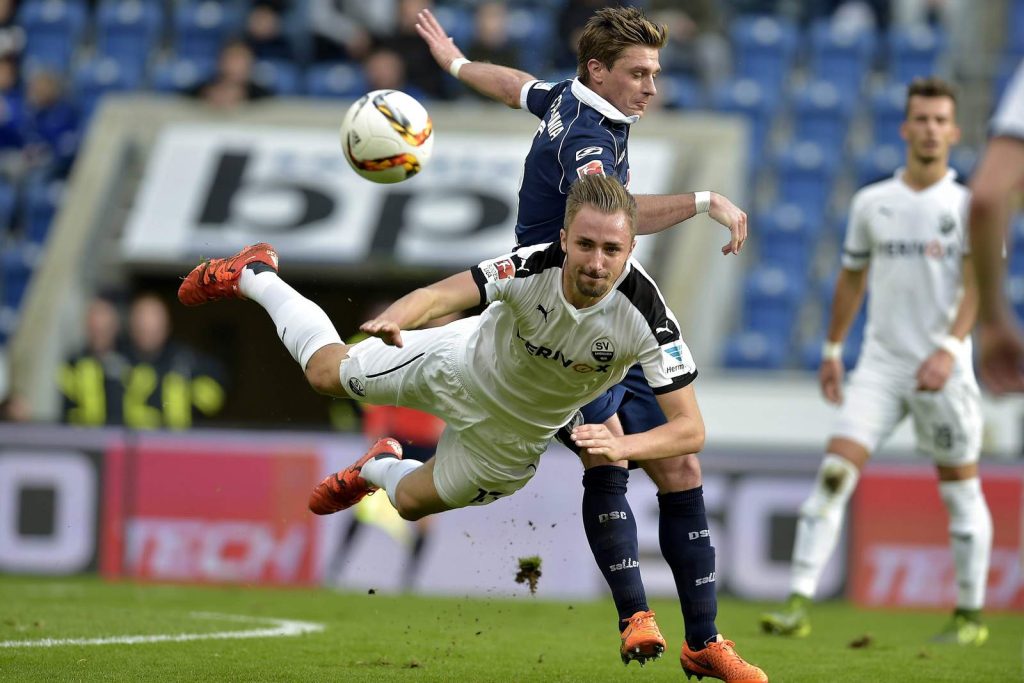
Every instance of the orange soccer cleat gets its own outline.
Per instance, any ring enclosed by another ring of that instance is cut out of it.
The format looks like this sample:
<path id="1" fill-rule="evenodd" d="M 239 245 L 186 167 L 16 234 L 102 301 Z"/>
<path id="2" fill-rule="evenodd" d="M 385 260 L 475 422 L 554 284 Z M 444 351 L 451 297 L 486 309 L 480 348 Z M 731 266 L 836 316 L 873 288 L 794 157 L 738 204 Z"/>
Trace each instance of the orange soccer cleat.
<path id="1" fill-rule="evenodd" d="M 622 620 L 628 624 L 621 634 L 621 643 L 620 654 L 624 665 L 636 659 L 643 667 L 649 659 L 655 659 L 661 656 L 665 649 L 666 643 L 655 621 L 653 611 L 638 611 L 627 619 Z"/>
<path id="2" fill-rule="evenodd" d="M 692 651 L 684 640 L 680 657 L 682 667 L 688 679 L 695 674 L 699 681 L 705 676 L 719 679 L 728 683 L 766 683 L 769 679 L 763 670 L 746 662 L 734 649 L 734 643 L 719 636 L 702 650 Z"/>
<path id="3" fill-rule="evenodd" d="M 242 298 L 238 288 L 241 271 L 250 264 L 263 264 L 276 272 L 278 268 L 278 256 L 273 247 L 266 243 L 258 243 L 247 247 L 231 257 L 215 259 L 207 259 L 193 269 L 184 279 L 178 290 L 178 300 L 186 306 L 194 306 L 215 300 L 229 298 Z"/>
<path id="4" fill-rule="evenodd" d="M 331 514 L 349 508 L 378 489 L 359 476 L 363 465 L 370 460 L 380 457 L 393 457 L 402 459 L 402 446 L 394 439 L 386 437 L 377 441 L 362 457 L 349 467 L 328 476 L 315 487 L 310 496 L 308 506 L 313 513 L 320 515 Z"/>

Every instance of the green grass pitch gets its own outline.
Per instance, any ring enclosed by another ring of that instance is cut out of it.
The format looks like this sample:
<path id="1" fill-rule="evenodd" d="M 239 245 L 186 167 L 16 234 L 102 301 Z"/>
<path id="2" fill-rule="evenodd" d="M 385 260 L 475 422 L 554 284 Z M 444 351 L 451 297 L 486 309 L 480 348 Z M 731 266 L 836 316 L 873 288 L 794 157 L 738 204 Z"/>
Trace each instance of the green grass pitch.
<path id="1" fill-rule="evenodd" d="M 40 647 L 0 647 L 0 680 L 7 681 L 566 681 L 684 681 L 677 658 L 682 636 L 682 619 L 674 602 L 660 601 L 653 605 L 670 647 L 665 657 L 642 668 L 636 664 L 621 666 L 610 601 L 568 603 L 527 596 L 510 599 L 434 598 L 341 593 L 324 590 L 291 590 L 174 586 L 103 582 L 95 578 L 55 579 L 0 577 L 0 641 L 203 634 L 268 627 L 268 623 L 195 616 L 194 612 L 215 613 L 241 618 L 300 620 L 324 625 L 322 631 L 287 637 Z M 724 598 L 720 603 L 718 625 L 748 660 L 761 665 L 774 683 L 828 683 L 844 681 L 1010 681 L 1024 678 L 1024 615 L 988 614 L 992 638 L 980 649 L 929 645 L 926 639 L 941 627 L 947 614 L 933 611 L 858 610 L 844 603 L 822 603 L 812 612 L 814 633 L 806 640 L 787 640 L 760 634 L 755 618 L 767 606 Z M 868 641 L 862 648 L 849 646 L 859 638 Z"/>

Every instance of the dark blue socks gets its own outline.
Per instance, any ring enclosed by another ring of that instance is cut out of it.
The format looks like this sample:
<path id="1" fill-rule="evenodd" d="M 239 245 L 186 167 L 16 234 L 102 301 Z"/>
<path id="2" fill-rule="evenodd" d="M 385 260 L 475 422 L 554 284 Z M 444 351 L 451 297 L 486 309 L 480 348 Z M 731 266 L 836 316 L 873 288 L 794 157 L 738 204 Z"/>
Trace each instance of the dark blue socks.
<path id="1" fill-rule="evenodd" d="M 592 467 L 584 472 L 583 481 L 584 491 L 582 509 L 585 532 L 596 561 L 610 588 L 620 620 L 632 616 L 635 612 L 649 610 L 639 568 L 639 553 L 636 523 L 625 495 L 627 490 L 628 472 L 625 468 L 609 465 Z M 619 622 L 620 632 L 626 624 Z"/>
<path id="2" fill-rule="evenodd" d="M 688 646 L 694 650 L 704 649 L 706 641 L 718 633 L 714 622 L 717 614 L 717 602 L 715 576 L 715 552 L 710 540 L 702 487 L 659 495 L 660 515 L 659 534 L 661 550 L 673 573 L 681 605 Z"/>

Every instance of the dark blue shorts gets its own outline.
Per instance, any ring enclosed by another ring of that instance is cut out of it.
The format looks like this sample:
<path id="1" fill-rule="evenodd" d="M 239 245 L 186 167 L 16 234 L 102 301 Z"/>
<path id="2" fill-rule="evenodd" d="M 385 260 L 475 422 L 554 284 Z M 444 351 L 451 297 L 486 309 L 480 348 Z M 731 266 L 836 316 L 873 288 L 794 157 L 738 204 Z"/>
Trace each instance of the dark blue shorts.
<path id="1" fill-rule="evenodd" d="M 618 413 L 625 434 L 637 434 L 657 427 L 667 422 L 658 402 L 644 375 L 641 365 L 637 364 L 630 368 L 623 381 L 608 390 L 602 395 L 581 409 L 586 424 L 601 424 L 613 415 Z"/>

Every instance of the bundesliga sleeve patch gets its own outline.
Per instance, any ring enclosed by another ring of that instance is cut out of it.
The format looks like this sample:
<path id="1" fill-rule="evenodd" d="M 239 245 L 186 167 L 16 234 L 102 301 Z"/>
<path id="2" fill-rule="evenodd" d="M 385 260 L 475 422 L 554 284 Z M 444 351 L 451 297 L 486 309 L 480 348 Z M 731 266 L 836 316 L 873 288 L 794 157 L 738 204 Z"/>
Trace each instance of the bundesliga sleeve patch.
<path id="1" fill-rule="evenodd" d="M 680 342 L 676 341 L 662 346 L 661 363 L 662 371 L 670 377 L 692 373 L 696 368 L 688 349 Z"/>
<path id="2" fill-rule="evenodd" d="M 604 174 L 604 170 L 602 160 L 596 159 L 576 168 L 576 171 L 579 178 L 581 178 L 587 175 L 595 175 Z"/>
<path id="3" fill-rule="evenodd" d="M 508 258 L 503 258 L 498 260 L 485 263 L 480 266 L 481 271 L 487 282 L 493 282 L 514 277 L 516 270 L 515 266 L 512 260 Z"/>

